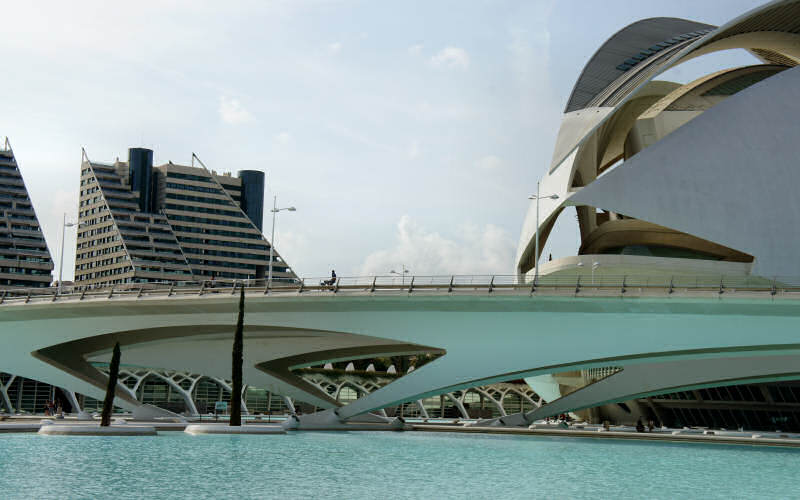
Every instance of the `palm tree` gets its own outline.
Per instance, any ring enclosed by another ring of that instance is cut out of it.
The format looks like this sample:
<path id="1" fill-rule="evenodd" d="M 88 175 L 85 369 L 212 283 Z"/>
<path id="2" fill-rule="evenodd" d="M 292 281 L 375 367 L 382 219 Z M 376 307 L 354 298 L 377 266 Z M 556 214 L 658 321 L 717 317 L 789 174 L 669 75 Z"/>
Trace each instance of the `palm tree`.
<path id="1" fill-rule="evenodd" d="M 109 376 L 108 383 L 104 400 L 100 426 L 106 427 L 110 425 L 111 416 L 113 407 L 113 403 L 118 377 L 121 355 L 119 342 L 116 342 L 113 351 L 111 362 L 109 368 Z"/>
<path id="2" fill-rule="evenodd" d="M 230 426 L 241 426 L 241 409 L 243 352 L 243 329 L 244 309 L 245 291 L 243 285 L 241 289 L 239 301 L 239 310 L 234 339 L 232 354 L 232 380 Z"/>

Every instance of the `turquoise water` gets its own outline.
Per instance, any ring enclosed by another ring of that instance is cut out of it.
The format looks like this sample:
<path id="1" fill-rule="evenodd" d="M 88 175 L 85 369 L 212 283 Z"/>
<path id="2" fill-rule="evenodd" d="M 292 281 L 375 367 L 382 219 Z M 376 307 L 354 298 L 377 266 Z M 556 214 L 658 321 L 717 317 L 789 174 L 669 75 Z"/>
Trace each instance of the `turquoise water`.
<path id="1" fill-rule="evenodd" d="M 761 447 L 633 442 L 569 438 L 376 432 L 334 433 L 299 432 L 272 436 L 191 436 L 176 432 L 165 432 L 156 437 L 113 438 L 40 436 L 24 434 L 0 434 L 0 498 L 227 498 L 416 498 L 791 498 L 800 495 L 797 473 L 800 468 L 800 451 Z"/>

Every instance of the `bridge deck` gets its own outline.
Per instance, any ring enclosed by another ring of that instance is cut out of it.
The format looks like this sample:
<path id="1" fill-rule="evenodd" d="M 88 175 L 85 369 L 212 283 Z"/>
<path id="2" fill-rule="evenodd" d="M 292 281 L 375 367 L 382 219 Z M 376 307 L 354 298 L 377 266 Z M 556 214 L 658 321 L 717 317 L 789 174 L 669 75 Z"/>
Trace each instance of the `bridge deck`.
<path id="1" fill-rule="evenodd" d="M 95 288 L 66 287 L 61 293 L 57 288 L 23 288 L 0 290 L 0 306 L 4 305 L 67 301 L 131 299 L 174 297 L 218 297 L 222 294 L 236 294 L 243 285 L 246 293 L 277 297 L 302 296 L 428 295 L 549 296 L 644 298 L 674 297 L 691 298 L 729 298 L 800 299 L 800 279 L 768 279 L 757 277 L 697 277 L 681 276 L 669 278 L 638 276 L 605 276 L 593 279 L 586 276 L 558 277 L 541 277 L 536 283 L 526 282 L 518 276 L 415 276 L 402 278 L 386 277 L 369 277 L 339 278 L 334 282 L 315 279 L 305 279 L 295 283 L 267 283 L 263 280 L 228 281 L 218 280 L 116 285 L 111 287 Z"/>

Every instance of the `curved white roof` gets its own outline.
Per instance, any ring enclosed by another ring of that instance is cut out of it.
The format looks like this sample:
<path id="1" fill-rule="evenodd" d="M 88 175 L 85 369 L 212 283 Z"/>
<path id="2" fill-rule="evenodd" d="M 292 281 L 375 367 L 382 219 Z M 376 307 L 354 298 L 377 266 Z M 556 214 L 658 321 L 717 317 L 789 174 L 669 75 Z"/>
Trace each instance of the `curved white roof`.
<path id="1" fill-rule="evenodd" d="M 598 145 L 598 136 L 607 132 L 617 114 L 628 109 L 625 104 L 646 94 L 657 75 L 691 58 L 716 51 L 737 48 L 748 50 L 766 62 L 792 67 L 800 63 L 800 0 L 776 0 L 752 10 L 715 29 L 710 25 L 674 18 L 654 18 L 633 23 L 610 38 L 590 59 L 577 82 L 568 103 L 549 173 L 542 180 L 542 192 L 559 194 L 558 201 L 541 200 L 539 226 L 542 237 L 540 243 L 543 247 L 549 229 L 566 204 L 576 204 L 571 198 L 579 188 L 572 188 L 577 170 L 586 171 L 588 163 L 603 157 L 602 144 Z M 525 272 L 531 264 L 536 229 L 534 201 L 523 225 L 517 257 L 518 272 Z M 650 47 L 641 48 L 655 37 L 673 35 L 662 43 L 662 50 L 649 54 Z M 800 125 L 791 120 L 784 124 L 800 136 Z M 765 159 L 780 155 L 779 151 L 765 151 Z M 678 35 L 673 33 L 690 28 L 694 30 Z M 775 78 L 774 76 L 752 87 L 758 87 Z M 583 179 L 583 184 L 590 185 L 595 179 Z M 620 211 L 636 218 L 636 213 Z M 629 57 L 620 59 L 616 65 L 611 64 L 622 56 Z M 800 254 L 799 240 L 795 251 Z M 719 178 L 727 177 L 720 172 Z"/>
<path id="2" fill-rule="evenodd" d="M 584 68 L 572 91 L 566 107 L 565 113 L 588 107 L 597 96 L 622 75 L 640 63 L 663 54 L 664 50 L 697 38 L 711 31 L 715 26 L 683 19 L 662 17 L 641 20 L 627 26 L 616 33 L 596 51 Z"/>

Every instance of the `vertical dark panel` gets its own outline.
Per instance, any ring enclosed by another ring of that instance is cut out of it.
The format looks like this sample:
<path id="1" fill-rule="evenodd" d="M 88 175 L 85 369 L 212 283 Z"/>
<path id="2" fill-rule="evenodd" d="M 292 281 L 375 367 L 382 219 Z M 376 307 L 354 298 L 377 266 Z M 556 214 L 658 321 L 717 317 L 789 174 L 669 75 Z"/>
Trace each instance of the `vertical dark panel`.
<path id="1" fill-rule="evenodd" d="M 129 148 L 128 161 L 131 189 L 139 192 L 139 204 L 140 210 L 150 213 L 154 212 L 153 187 L 153 151 L 145 148 Z"/>
<path id="2" fill-rule="evenodd" d="M 265 181 L 265 175 L 263 171 L 249 170 L 243 170 L 238 172 L 238 176 L 242 182 L 242 193 L 241 208 L 259 230 L 263 232 L 263 216 Z"/>

